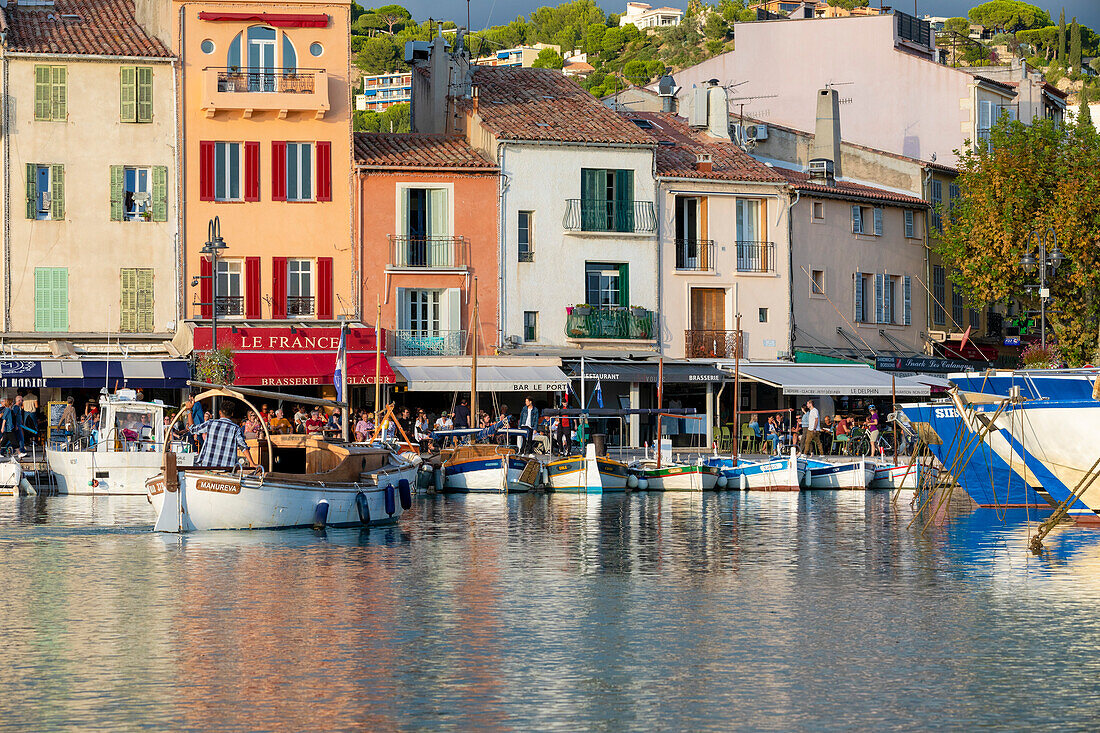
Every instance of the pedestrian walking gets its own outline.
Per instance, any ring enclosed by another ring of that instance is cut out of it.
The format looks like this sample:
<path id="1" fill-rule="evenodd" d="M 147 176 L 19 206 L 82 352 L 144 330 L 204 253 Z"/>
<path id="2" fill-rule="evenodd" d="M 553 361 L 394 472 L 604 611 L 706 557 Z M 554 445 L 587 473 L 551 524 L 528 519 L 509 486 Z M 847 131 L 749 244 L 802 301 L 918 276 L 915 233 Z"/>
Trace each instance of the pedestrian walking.
<path id="1" fill-rule="evenodd" d="M 805 407 L 804 427 L 805 431 L 804 440 L 804 448 L 803 452 L 809 455 L 819 455 L 824 453 L 819 435 L 821 425 L 820 420 L 820 414 L 812 400 L 807 400 Z M 816 453 L 812 452 L 816 446 Z"/>
<path id="2" fill-rule="evenodd" d="M 11 398 L 5 397 L 0 400 L 0 449 L 6 448 L 10 451 L 15 448 L 15 424 Z"/>
<path id="3" fill-rule="evenodd" d="M 530 454 L 532 436 L 538 424 L 539 412 L 530 397 L 526 397 L 524 406 L 521 411 L 519 423 L 519 428 L 525 432 L 521 437 L 519 445 L 519 452 L 523 454 Z"/>
<path id="4" fill-rule="evenodd" d="M 60 419 L 60 428 L 68 433 L 68 443 L 71 447 L 79 437 L 79 425 L 76 413 L 74 398 L 71 396 L 66 399 L 66 405 L 62 412 Z"/>

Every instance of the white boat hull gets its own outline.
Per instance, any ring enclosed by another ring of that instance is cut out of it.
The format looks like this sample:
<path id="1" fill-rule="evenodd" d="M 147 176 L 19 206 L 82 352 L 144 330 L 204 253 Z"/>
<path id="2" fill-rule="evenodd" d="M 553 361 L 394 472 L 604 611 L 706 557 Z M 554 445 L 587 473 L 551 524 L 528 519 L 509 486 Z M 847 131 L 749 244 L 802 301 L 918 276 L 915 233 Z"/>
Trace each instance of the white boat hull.
<path id="1" fill-rule="evenodd" d="M 928 467 L 917 464 L 910 465 L 906 464 L 895 466 L 879 466 L 875 468 L 874 476 L 867 488 L 874 489 L 916 489 L 920 487 L 922 480 L 926 480 L 930 472 L 935 470 Z"/>
<path id="2" fill-rule="evenodd" d="M 546 466 L 551 488 L 555 491 L 562 492 L 591 493 L 595 494 L 626 491 L 629 475 L 625 464 L 620 462 L 596 456 L 594 446 L 589 443 L 585 456 L 578 456 L 552 462 Z"/>
<path id="3" fill-rule="evenodd" d="M 718 477 L 717 471 L 706 470 L 702 467 L 688 465 L 686 466 L 674 466 L 660 469 L 650 468 L 643 468 L 638 470 L 638 475 L 647 481 L 647 489 L 651 491 L 712 491 L 716 488 Z"/>
<path id="4" fill-rule="evenodd" d="M 802 488 L 805 472 L 805 461 L 792 455 L 734 469 L 740 474 L 736 479 L 741 490 L 756 491 L 798 491 Z"/>
<path id="5" fill-rule="evenodd" d="M 523 492 L 533 490 L 538 482 L 540 467 L 537 461 L 515 456 L 497 456 L 467 461 L 455 466 L 444 465 L 444 490 L 448 492 L 465 493 L 484 493 Z M 507 461 L 507 474 L 505 472 L 503 461 Z"/>
<path id="6" fill-rule="evenodd" d="M 822 465 L 810 465 L 808 470 L 809 474 L 809 484 L 811 489 L 842 489 L 865 490 L 874 478 L 875 472 L 875 466 L 864 459 L 850 463 Z"/>
<path id="7" fill-rule="evenodd" d="M 94 495 L 146 495 L 146 481 L 161 472 L 164 453 L 148 451 L 65 451 L 46 449 L 47 466 L 54 476 L 59 494 Z M 192 465 L 195 453 L 180 453 L 176 455 L 177 464 L 182 467 Z"/>
<path id="8" fill-rule="evenodd" d="M 148 495 L 157 515 L 155 531 L 182 532 L 227 529 L 279 529 L 322 525 L 333 527 L 371 526 L 395 522 L 403 512 L 403 492 L 406 504 L 410 503 L 418 465 L 411 464 L 366 475 L 359 483 L 326 485 L 279 479 L 263 479 L 255 475 L 203 470 L 180 470 L 178 490 L 170 490 L 161 474 L 147 481 Z M 327 512 L 323 522 L 319 522 L 318 505 L 327 502 Z"/>

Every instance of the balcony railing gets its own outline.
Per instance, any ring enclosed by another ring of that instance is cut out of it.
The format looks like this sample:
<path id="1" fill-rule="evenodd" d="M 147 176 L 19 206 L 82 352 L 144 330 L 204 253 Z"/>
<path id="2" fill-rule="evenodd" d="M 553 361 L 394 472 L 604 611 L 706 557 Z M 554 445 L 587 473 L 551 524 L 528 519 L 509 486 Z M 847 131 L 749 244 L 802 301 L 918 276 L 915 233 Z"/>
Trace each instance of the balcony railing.
<path id="1" fill-rule="evenodd" d="M 429 332 L 413 330 L 397 330 L 392 332 L 393 356 L 457 356 L 465 354 L 465 331 L 459 330 Z"/>
<path id="2" fill-rule="evenodd" d="M 204 79 L 204 92 L 202 106 L 210 117 L 219 109 L 245 110 L 247 116 L 258 110 L 279 111 L 281 115 L 289 111 L 313 111 L 319 118 L 330 109 L 327 73 L 325 69 L 259 70 L 207 67 L 203 69 Z"/>
<path id="3" fill-rule="evenodd" d="M 685 355 L 689 358 L 736 358 L 739 354 L 743 357 L 742 344 L 742 335 L 737 331 L 715 330 L 685 330 Z"/>
<path id="4" fill-rule="evenodd" d="M 564 229 L 571 231 L 632 233 L 654 233 L 656 229 L 656 218 L 652 201 L 629 201 L 586 199 L 568 199 L 567 209 L 563 222 Z"/>
<path id="5" fill-rule="evenodd" d="M 314 311 L 314 298 L 311 296 L 288 296 L 286 300 L 287 304 L 286 312 L 288 317 L 303 316 L 312 316 Z"/>
<path id="6" fill-rule="evenodd" d="M 744 241 L 740 240 L 736 242 L 737 250 L 737 272 L 753 272 L 766 273 L 775 271 L 775 243 L 756 241 Z"/>
<path id="7" fill-rule="evenodd" d="M 466 268 L 468 248 L 466 238 L 459 236 L 419 236 L 389 235 L 391 246 L 391 268 L 425 268 L 458 269 Z"/>
<path id="8" fill-rule="evenodd" d="M 675 244 L 676 252 L 675 269 L 689 271 L 708 271 L 713 269 L 713 250 L 714 244 L 712 240 L 676 239 Z"/>
<path id="9" fill-rule="evenodd" d="M 244 300 L 243 296 L 218 296 L 215 300 L 215 308 L 217 316 L 221 317 L 230 316 L 242 316 L 244 312 L 243 304 Z"/>
<path id="10" fill-rule="evenodd" d="M 592 306 L 576 306 L 567 312 L 566 325 L 566 336 L 571 339 L 608 339 L 631 340 L 651 340 L 655 339 L 653 311 L 637 308 L 600 308 Z"/>

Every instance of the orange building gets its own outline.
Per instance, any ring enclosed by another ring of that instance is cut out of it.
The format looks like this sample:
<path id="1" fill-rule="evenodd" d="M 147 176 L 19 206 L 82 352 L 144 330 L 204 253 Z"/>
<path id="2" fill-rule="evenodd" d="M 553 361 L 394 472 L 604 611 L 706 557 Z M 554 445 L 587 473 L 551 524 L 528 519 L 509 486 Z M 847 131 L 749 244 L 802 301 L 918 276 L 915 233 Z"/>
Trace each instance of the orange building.
<path id="1" fill-rule="evenodd" d="M 349 1 L 277 3 L 175 0 L 173 30 L 181 63 L 179 117 L 183 142 L 181 182 L 184 206 L 180 232 L 186 267 L 184 304 L 189 320 L 205 333 L 215 312 L 220 325 L 281 328 L 294 335 L 311 326 L 328 326 L 359 319 L 358 273 L 352 235 L 352 119 L 349 74 Z M 227 248 L 217 254 L 216 273 L 203 249 L 208 237 L 208 223 L 217 216 Z M 325 383 L 321 374 L 316 382 L 302 381 L 303 375 L 266 374 L 267 385 Z M 196 332 L 196 344 L 209 341 Z"/>
<path id="2" fill-rule="evenodd" d="M 475 344 L 479 354 L 492 354 L 498 343 L 498 168 L 459 136 L 424 134 L 355 133 L 359 244 L 362 258 L 365 320 L 369 321 L 377 300 L 382 306 L 381 325 L 388 330 L 389 354 L 395 357 L 470 355 L 475 347 L 472 331 L 480 331 Z M 479 329 L 471 329 L 473 281 L 477 279 Z"/>

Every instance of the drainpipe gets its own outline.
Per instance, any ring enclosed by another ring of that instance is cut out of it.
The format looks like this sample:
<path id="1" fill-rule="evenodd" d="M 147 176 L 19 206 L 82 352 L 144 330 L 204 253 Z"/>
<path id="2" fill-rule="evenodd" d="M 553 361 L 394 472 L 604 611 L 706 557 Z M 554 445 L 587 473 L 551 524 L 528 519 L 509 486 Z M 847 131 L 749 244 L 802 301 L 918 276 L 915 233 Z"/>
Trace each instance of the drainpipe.
<path id="1" fill-rule="evenodd" d="M 924 234 L 924 265 L 925 283 L 931 283 L 930 243 L 931 219 L 930 210 L 926 210 L 926 222 Z M 925 298 L 926 302 L 925 337 L 922 341 L 922 352 L 929 344 L 929 338 L 927 334 L 931 330 L 933 305 L 929 287 L 925 287 L 926 294 Z M 926 201 L 930 201 L 930 189 L 933 173 L 932 168 L 927 168 L 925 174 L 922 196 Z"/>
<path id="2" fill-rule="evenodd" d="M 187 295 L 189 283 L 187 279 L 187 224 L 183 202 L 186 183 L 186 116 L 179 114 L 178 108 L 176 112 L 178 141 L 177 148 L 177 219 L 179 223 L 177 236 L 179 244 L 177 259 L 181 279 L 177 297 L 177 306 L 181 316 L 178 322 L 177 331 L 182 327 L 187 311 Z M 178 12 L 178 29 L 179 49 L 185 48 L 185 21 L 184 8 L 181 6 Z M 174 74 L 174 94 L 178 103 L 182 88 L 182 78 L 186 70 L 180 59 L 178 74 Z"/>
<path id="3" fill-rule="evenodd" d="M 506 296 L 505 292 L 507 252 L 506 225 L 507 218 L 505 211 L 506 192 L 508 187 L 508 179 L 504 165 L 506 150 L 504 143 L 498 143 L 497 154 L 497 161 L 499 169 L 498 220 L 498 302 L 497 335 L 496 347 L 503 349 L 506 313 Z M 475 329 L 477 324 L 471 324 Z"/>
<path id="4" fill-rule="evenodd" d="M 11 288 L 10 214 L 11 210 L 10 185 L 10 140 L 9 129 L 11 121 L 10 117 L 11 113 L 8 107 L 9 91 L 9 64 L 6 50 L 4 48 L 2 66 L 2 98 L 3 108 L 8 118 L 2 121 L 3 135 L 3 156 L 4 160 L 3 183 L 4 216 L 3 221 L 3 259 L 4 281 L 3 306 L 3 332 L 12 332 L 10 320 Z"/>
<path id="5" fill-rule="evenodd" d="M 174 126 L 174 133 L 173 150 L 177 174 L 177 180 L 175 202 L 175 213 L 177 220 L 177 230 L 174 235 L 174 257 L 176 290 L 175 297 L 175 314 L 176 334 L 181 329 L 184 316 L 186 284 L 184 283 L 183 242 L 181 238 L 182 220 L 182 208 L 181 204 L 183 199 L 182 188 L 183 162 L 181 157 L 180 138 L 180 126 L 177 122 Z M 182 65 L 177 69 L 178 57 L 171 61 L 171 69 L 173 80 L 173 113 L 175 122 L 180 120 L 178 103 L 179 81 L 177 74 L 182 71 Z"/>
<path id="6" fill-rule="evenodd" d="M 655 243 L 656 269 L 656 316 L 655 321 L 659 355 L 663 357 L 665 352 L 664 347 L 664 326 L 662 297 L 663 293 L 663 267 L 661 246 L 662 238 L 662 220 L 661 205 L 662 199 L 660 181 L 657 174 L 656 161 L 656 150 L 652 149 L 651 176 L 655 184 L 654 205 L 657 229 Z"/>
<path id="7" fill-rule="evenodd" d="M 793 209 L 800 199 L 800 191 L 795 189 L 793 202 L 788 195 L 787 217 L 788 223 L 788 266 L 789 270 L 788 283 L 789 312 L 790 318 L 788 337 L 788 353 L 790 360 L 794 360 L 794 350 L 793 346 L 795 338 L 796 322 L 794 303 L 794 281 L 795 277 L 793 255 Z"/>

